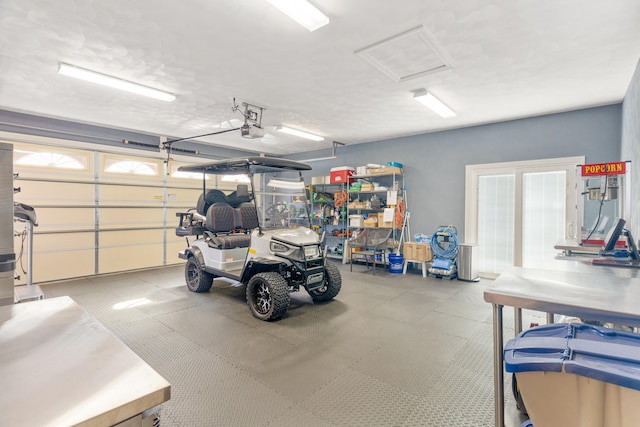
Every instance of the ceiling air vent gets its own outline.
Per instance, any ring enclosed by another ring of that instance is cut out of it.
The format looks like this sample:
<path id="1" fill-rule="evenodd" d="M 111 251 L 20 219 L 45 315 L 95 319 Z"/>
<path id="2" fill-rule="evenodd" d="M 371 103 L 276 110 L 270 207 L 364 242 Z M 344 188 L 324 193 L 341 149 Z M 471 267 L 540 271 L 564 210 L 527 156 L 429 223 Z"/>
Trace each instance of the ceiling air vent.
<path id="1" fill-rule="evenodd" d="M 448 55 L 424 26 L 420 26 L 356 51 L 355 53 L 378 70 L 398 83 L 406 81 L 429 74 L 446 70 L 453 67 L 452 61 Z"/>

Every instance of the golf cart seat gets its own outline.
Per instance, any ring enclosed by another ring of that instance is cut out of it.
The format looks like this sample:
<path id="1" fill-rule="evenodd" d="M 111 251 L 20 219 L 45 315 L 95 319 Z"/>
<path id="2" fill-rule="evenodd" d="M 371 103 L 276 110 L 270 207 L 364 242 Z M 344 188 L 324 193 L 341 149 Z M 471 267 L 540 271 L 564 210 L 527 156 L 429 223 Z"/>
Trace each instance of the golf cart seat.
<path id="1" fill-rule="evenodd" d="M 203 235 L 207 229 L 204 223 L 205 221 L 205 216 L 210 206 L 215 203 L 222 202 L 226 202 L 226 196 L 222 191 L 215 189 L 211 189 L 205 193 L 201 193 L 197 202 L 195 210 L 197 212 L 193 212 L 193 207 L 186 212 L 179 212 L 175 215 L 179 217 L 179 224 L 175 229 L 176 235 L 180 237 L 195 236 Z"/>
<path id="2" fill-rule="evenodd" d="M 206 215 L 210 206 L 216 203 L 225 203 L 227 202 L 225 194 L 221 191 L 217 189 L 211 189 L 206 192 L 201 194 L 198 200 L 196 209 L 198 214 L 202 215 Z"/>
<path id="3" fill-rule="evenodd" d="M 239 229 L 247 232 L 258 227 L 259 223 L 258 217 L 255 205 L 250 202 L 246 202 L 241 204 L 236 208 L 237 218 L 236 224 Z"/>
<path id="4" fill-rule="evenodd" d="M 232 206 L 225 202 L 219 202 L 211 205 L 207 211 L 206 220 L 206 230 L 204 234 L 207 236 L 207 242 L 210 247 L 220 249 L 231 249 L 236 248 L 249 247 L 250 241 L 250 235 L 240 232 L 236 232 L 237 215 L 235 210 Z"/>
<path id="5" fill-rule="evenodd" d="M 232 192 L 226 196 L 226 200 L 232 207 L 237 208 L 242 204 L 251 201 L 251 197 L 248 190 L 248 185 L 244 184 L 237 184 L 237 190 Z"/>

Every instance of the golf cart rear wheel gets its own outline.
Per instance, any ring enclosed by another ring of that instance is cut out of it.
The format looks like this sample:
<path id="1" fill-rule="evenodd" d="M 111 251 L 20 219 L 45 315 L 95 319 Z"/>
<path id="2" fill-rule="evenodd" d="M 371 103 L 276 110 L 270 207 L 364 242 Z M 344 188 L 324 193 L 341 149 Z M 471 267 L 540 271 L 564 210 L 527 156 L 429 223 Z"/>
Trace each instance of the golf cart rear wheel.
<path id="1" fill-rule="evenodd" d="M 339 292 L 341 288 L 341 276 L 340 272 L 336 266 L 328 262 L 325 266 L 325 277 L 323 285 L 321 287 L 307 291 L 315 302 L 323 302 L 332 300 Z"/>
<path id="2" fill-rule="evenodd" d="M 213 275 L 204 271 L 197 256 L 190 256 L 187 260 L 185 267 L 185 277 L 187 286 L 190 291 L 200 293 L 208 292 L 212 286 L 213 280 Z"/>
<path id="3" fill-rule="evenodd" d="M 258 319 L 267 321 L 279 318 L 285 313 L 288 308 L 290 301 L 290 297 L 286 280 L 280 274 L 272 272 L 257 273 L 248 283 L 246 289 L 246 294 L 247 302 L 252 313 Z"/>

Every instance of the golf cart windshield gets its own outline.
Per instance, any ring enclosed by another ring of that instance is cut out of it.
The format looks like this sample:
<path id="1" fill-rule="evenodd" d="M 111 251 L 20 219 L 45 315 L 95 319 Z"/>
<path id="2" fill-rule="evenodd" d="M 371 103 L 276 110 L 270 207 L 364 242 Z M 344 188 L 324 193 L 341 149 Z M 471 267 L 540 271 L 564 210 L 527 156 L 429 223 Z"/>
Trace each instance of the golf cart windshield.
<path id="1" fill-rule="evenodd" d="M 222 160 L 201 164 L 181 166 L 180 171 L 219 175 L 235 175 L 242 174 L 250 177 L 250 195 L 251 201 L 256 207 L 261 228 L 298 227 L 296 226 L 310 227 L 309 210 L 306 192 L 301 172 L 312 169 L 308 164 L 285 159 L 266 157 L 247 157 Z M 207 190 L 205 181 L 203 178 L 203 195 Z"/>
<path id="2" fill-rule="evenodd" d="M 282 173 L 277 176 L 270 174 L 262 175 L 263 185 L 261 185 L 262 191 L 257 192 L 256 197 L 259 218 L 264 228 L 294 227 L 299 226 L 306 227 L 310 226 L 309 214 L 305 187 L 303 182 L 298 177 L 294 177 L 292 173 Z"/>

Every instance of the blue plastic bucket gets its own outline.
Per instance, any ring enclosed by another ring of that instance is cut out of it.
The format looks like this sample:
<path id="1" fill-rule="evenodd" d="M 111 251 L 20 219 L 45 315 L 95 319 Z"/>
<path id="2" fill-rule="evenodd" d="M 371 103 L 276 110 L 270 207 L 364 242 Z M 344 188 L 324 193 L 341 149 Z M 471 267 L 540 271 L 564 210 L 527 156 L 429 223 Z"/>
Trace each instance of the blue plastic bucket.
<path id="1" fill-rule="evenodd" d="M 403 268 L 403 255 L 401 254 L 395 254 L 391 253 L 388 255 L 389 263 L 389 272 L 391 273 L 398 274 L 402 274 Z"/>

